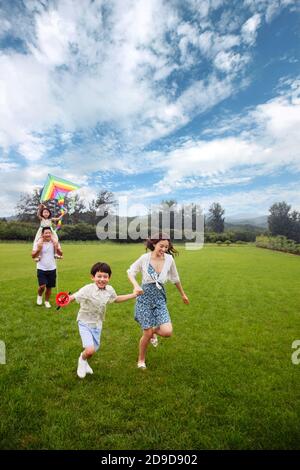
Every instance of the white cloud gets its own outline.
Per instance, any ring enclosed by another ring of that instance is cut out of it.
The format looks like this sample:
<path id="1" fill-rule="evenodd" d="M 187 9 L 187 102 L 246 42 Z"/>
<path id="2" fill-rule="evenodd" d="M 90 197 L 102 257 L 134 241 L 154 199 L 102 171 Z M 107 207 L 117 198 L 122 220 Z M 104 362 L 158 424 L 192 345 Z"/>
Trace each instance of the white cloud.
<path id="1" fill-rule="evenodd" d="M 244 152 L 243 157 L 255 163 L 257 154 L 263 155 L 257 164 L 265 168 L 280 165 L 284 159 L 298 167 L 297 138 L 298 114 L 295 101 L 290 102 L 284 97 L 262 105 L 252 114 L 259 136 L 258 140 L 245 133 L 229 138 L 220 137 L 211 142 L 203 140 L 190 141 L 150 160 L 144 150 L 146 146 L 190 123 L 193 119 L 239 91 L 245 84 L 244 73 L 251 60 L 250 51 L 255 42 L 258 28 L 283 7 L 292 4 L 288 0 L 277 2 L 273 13 L 271 0 L 244 2 L 245 10 L 252 16 L 246 20 L 245 14 L 239 15 L 240 10 L 218 0 L 191 0 L 185 4 L 191 14 L 191 22 L 185 19 L 180 2 L 168 2 L 164 0 L 94 0 L 64 0 L 42 3 L 36 0 L 27 0 L 9 16 L 2 15 L 0 26 L 3 33 L 14 39 L 19 39 L 22 45 L 17 51 L 10 47 L 0 51 L 0 145 L 6 155 L 13 155 L 15 151 L 21 152 L 28 166 L 23 172 L 25 188 L 31 188 L 37 182 L 41 183 L 44 175 L 37 168 L 46 162 L 54 174 L 62 160 L 65 177 L 71 167 L 75 169 L 73 176 L 85 174 L 83 179 L 100 170 L 131 174 L 158 168 L 157 162 L 162 156 L 173 169 L 166 165 L 164 182 L 175 187 L 193 187 L 203 176 L 218 185 L 219 174 L 224 174 L 224 181 L 239 181 L 234 169 L 240 167 L 239 152 Z M 222 4 L 226 6 L 228 15 L 222 14 L 219 23 L 212 20 Z M 3 161 L 7 174 L 10 168 L 18 180 L 22 171 Z M 193 165 L 193 172 L 179 161 L 182 156 Z M 241 177 L 241 182 L 252 176 L 246 174 Z M 285 124 L 280 124 L 280 116 L 285 116 Z M 58 156 L 58 143 L 63 147 Z M 194 161 L 200 151 L 201 159 Z M 7 3 L 4 12 L 10 12 Z M 57 153 L 51 151 L 57 146 Z"/>
<path id="2" fill-rule="evenodd" d="M 1 163 L 0 161 L 0 171 L 3 172 L 10 172 L 17 169 L 19 165 L 13 162 L 6 161 L 2 161 Z"/>
<path id="3" fill-rule="evenodd" d="M 249 8 L 252 13 L 258 13 L 263 15 L 266 21 L 266 22 L 270 23 L 284 8 L 289 7 L 292 9 L 297 9 L 297 5 L 299 4 L 298 0 L 244 0 L 243 4 L 247 8 Z"/>
<path id="4" fill-rule="evenodd" d="M 58 66 L 69 62 L 69 45 L 76 41 L 76 33 L 75 26 L 73 22 L 61 17 L 58 12 L 59 11 L 51 10 L 50 11 L 36 17 L 36 26 L 37 46 L 29 44 L 29 48 L 36 59 L 43 64 L 48 67 Z"/>
<path id="5" fill-rule="evenodd" d="M 12 52 L 0 56 L 1 83 L 0 144 L 5 148 L 16 145 L 25 150 L 29 135 L 46 133 L 54 129 L 61 129 L 62 133 L 87 129 L 101 123 L 111 123 L 132 140 L 141 143 L 141 136 L 145 136 L 144 144 L 164 136 L 185 124 L 197 113 L 207 109 L 226 97 L 232 92 L 233 71 L 238 72 L 248 61 L 230 50 L 240 42 L 239 36 L 230 34 L 220 35 L 212 30 L 201 33 L 200 28 L 183 21 L 178 10 L 172 4 L 159 0 L 134 2 L 130 0 L 115 1 L 111 2 L 63 0 L 57 3 L 50 3 L 48 9 L 33 1 L 27 2 L 27 33 L 23 31 L 22 40 L 27 44 L 28 54 Z M 181 68 L 185 70 L 199 59 L 194 55 L 201 52 L 213 61 L 217 54 L 221 54 L 215 60 L 216 67 L 231 76 L 229 80 L 217 80 L 213 74 L 197 78 L 175 98 L 164 81 L 175 71 Z M 207 2 L 206 8 L 201 1 L 203 12 L 218 8 L 221 2 Z M 191 105 L 191 96 L 196 93 L 195 105 Z M 176 50 L 181 51 L 181 58 L 176 56 Z M 106 9 L 106 20 L 103 15 L 103 5 Z M 192 6 L 198 8 L 200 4 L 194 2 Z M 172 44 L 167 39 L 167 35 L 172 38 Z M 195 52 L 189 50 L 191 44 Z M 219 90 L 224 85 L 224 91 Z"/>
<path id="6" fill-rule="evenodd" d="M 223 0 L 188 0 L 188 3 L 191 8 L 198 17 L 202 20 L 208 17 L 210 12 L 216 10 L 224 4 L 226 2 Z"/>
<path id="7" fill-rule="evenodd" d="M 290 91 L 249 111 L 247 116 L 243 116 L 244 122 L 251 122 L 252 128 L 245 132 L 241 131 L 239 135 L 227 137 L 216 137 L 210 141 L 198 140 L 189 140 L 179 147 L 160 156 L 160 169 L 165 168 L 165 175 L 157 185 L 158 190 L 169 192 L 173 188 L 179 189 L 210 185 L 214 186 L 214 178 L 219 175 L 224 175 L 224 184 L 234 184 L 236 176 L 252 179 L 258 175 L 269 175 L 276 169 L 284 168 L 300 171 L 300 136 L 299 132 L 300 122 L 300 87 L 297 80 L 293 85 L 298 84 L 298 88 L 292 87 Z M 226 130 L 231 127 L 221 122 L 221 127 Z"/>
<path id="8" fill-rule="evenodd" d="M 8 19 L 2 18 L 0 18 L 0 38 L 2 37 L 10 30 L 11 26 L 10 21 L 9 23 Z"/>
<path id="9" fill-rule="evenodd" d="M 0 118 L 0 145 L 5 148 L 19 144 L 27 140 L 29 134 L 33 132 L 38 133 L 44 132 L 51 126 L 61 120 L 61 111 L 58 105 L 52 98 L 51 81 L 50 83 L 49 76 L 44 68 L 36 62 L 32 56 L 26 56 L 17 53 L 9 55 L 0 55 L 0 69 L 1 99 Z"/>
<path id="10" fill-rule="evenodd" d="M 243 39 L 247 44 L 252 45 L 256 42 L 257 31 L 261 23 L 261 19 L 260 15 L 256 13 L 244 23 L 241 30 Z"/>
<path id="11" fill-rule="evenodd" d="M 217 69 L 229 73 L 235 73 L 245 66 L 246 63 L 250 61 L 250 57 L 245 54 L 242 56 L 238 53 L 229 52 L 222 51 L 217 54 L 214 60 L 214 63 Z"/>
<path id="12" fill-rule="evenodd" d="M 270 185 L 270 186 L 252 190 L 230 191 L 227 195 L 224 191 L 215 193 L 211 196 L 207 197 L 200 197 L 198 202 L 206 211 L 213 202 L 219 202 L 225 210 L 225 216 L 234 215 L 240 213 L 241 209 L 250 216 L 267 215 L 272 204 L 283 200 L 292 205 L 292 210 L 300 210 L 300 194 L 298 185 L 292 184 L 287 187 L 283 185 Z"/>
<path id="13" fill-rule="evenodd" d="M 24 137 L 21 144 L 19 145 L 18 150 L 27 160 L 32 161 L 36 161 L 40 159 L 46 152 L 46 151 L 48 147 L 42 139 L 38 137 L 36 137 L 32 135 L 27 135 L 29 136 Z"/>

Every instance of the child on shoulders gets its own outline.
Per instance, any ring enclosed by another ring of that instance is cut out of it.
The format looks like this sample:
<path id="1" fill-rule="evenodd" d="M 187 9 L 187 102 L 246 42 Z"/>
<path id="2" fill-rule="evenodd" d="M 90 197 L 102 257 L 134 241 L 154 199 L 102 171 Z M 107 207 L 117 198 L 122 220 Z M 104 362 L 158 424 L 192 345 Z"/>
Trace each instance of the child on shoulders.
<path id="1" fill-rule="evenodd" d="M 51 211 L 43 204 L 40 204 L 38 208 L 37 215 L 40 221 L 40 226 L 36 234 L 33 244 L 33 246 L 37 245 L 38 241 L 42 238 L 42 231 L 44 227 L 50 228 L 52 233 L 52 241 L 55 247 L 59 247 L 58 248 L 61 253 L 61 247 L 58 238 L 57 234 L 53 227 L 53 223 L 57 223 L 63 216 L 63 213 L 58 217 L 52 217 Z M 57 250 L 55 248 L 55 255 L 54 253 L 55 258 L 62 258 L 62 255 L 59 255 Z M 38 255 L 37 257 L 33 258 L 37 262 L 41 259 Z"/>

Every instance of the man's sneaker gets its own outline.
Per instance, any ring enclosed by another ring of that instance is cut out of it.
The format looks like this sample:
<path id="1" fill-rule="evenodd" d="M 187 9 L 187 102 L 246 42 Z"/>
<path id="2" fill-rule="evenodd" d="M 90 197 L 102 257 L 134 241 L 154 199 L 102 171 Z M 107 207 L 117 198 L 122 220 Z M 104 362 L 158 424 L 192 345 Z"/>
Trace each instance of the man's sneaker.
<path id="1" fill-rule="evenodd" d="M 146 365 L 144 361 L 138 361 L 137 367 L 140 369 L 146 369 Z"/>
<path id="2" fill-rule="evenodd" d="M 45 301 L 45 307 L 47 308 L 51 308 L 51 303 L 50 305 L 49 301 Z"/>
<path id="3" fill-rule="evenodd" d="M 156 335 L 152 335 L 154 336 L 150 339 L 150 344 L 151 342 L 152 346 L 156 348 L 158 345 L 158 339 Z"/>
<path id="4" fill-rule="evenodd" d="M 36 300 L 37 305 L 40 305 L 38 306 L 42 305 L 43 301 L 43 297 L 38 295 L 37 298 L 37 302 Z"/>
<path id="5" fill-rule="evenodd" d="M 86 362 L 86 373 L 89 374 L 93 374 L 93 370 L 89 365 L 87 361 Z"/>
<path id="6" fill-rule="evenodd" d="M 86 376 L 87 370 L 87 361 L 82 358 L 82 354 L 80 354 L 78 361 L 77 373 L 78 377 L 83 378 Z"/>

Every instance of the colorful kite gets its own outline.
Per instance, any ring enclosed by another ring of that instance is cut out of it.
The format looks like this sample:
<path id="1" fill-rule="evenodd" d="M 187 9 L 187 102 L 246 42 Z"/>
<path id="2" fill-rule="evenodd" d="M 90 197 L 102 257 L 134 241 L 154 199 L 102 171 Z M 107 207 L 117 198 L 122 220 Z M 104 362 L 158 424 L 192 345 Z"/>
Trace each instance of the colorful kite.
<path id="1" fill-rule="evenodd" d="M 62 216 L 65 214 L 66 210 L 64 203 L 64 198 L 68 192 L 76 190 L 80 188 L 80 186 L 73 183 L 67 180 L 60 178 L 54 176 L 48 173 L 48 177 L 44 186 L 41 196 L 40 201 L 42 202 L 53 199 L 57 200 L 60 207 L 60 211 Z M 56 230 L 58 230 L 61 228 L 62 223 L 61 219 L 57 222 Z"/>

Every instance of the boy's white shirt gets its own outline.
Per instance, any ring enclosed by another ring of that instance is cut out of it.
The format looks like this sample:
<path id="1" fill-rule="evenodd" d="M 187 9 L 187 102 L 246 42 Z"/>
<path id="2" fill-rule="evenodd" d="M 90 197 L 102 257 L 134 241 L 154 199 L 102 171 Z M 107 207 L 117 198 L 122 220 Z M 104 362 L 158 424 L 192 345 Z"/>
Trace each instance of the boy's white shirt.
<path id="1" fill-rule="evenodd" d="M 156 281 L 149 275 L 148 270 L 151 258 L 151 252 L 150 252 L 143 255 L 134 262 L 127 271 L 127 273 L 132 275 L 135 277 L 140 271 L 142 274 L 142 284 L 154 283 Z M 165 253 L 165 259 L 163 267 L 161 272 L 158 276 L 157 281 L 163 284 L 168 281 L 175 283 L 180 282 L 180 279 L 177 270 L 175 262 L 172 255 Z"/>
<path id="2" fill-rule="evenodd" d="M 108 285 L 103 289 L 99 289 L 99 287 L 93 282 L 81 288 L 80 290 L 73 294 L 76 301 L 80 304 L 80 308 L 77 317 L 77 321 L 80 321 L 92 327 L 96 327 L 100 328 L 105 317 L 106 307 L 107 303 L 112 303 L 116 300 L 117 295 L 115 291 L 112 286 Z"/>
<path id="3" fill-rule="evenodd" d="M 56 268 L 56 264 L 54 256 L 54 246 L 52 242 L 43 242 L 43 245 L 41 250 L 39 254 L 40 258 L 40 262 L 39 260 L 37 264 L 37 269 L 39 269 L 45 271 L 55 270 Z M 36 242 L 33 247 L 34 252 L 37 248 L 37 242 Z"/>

